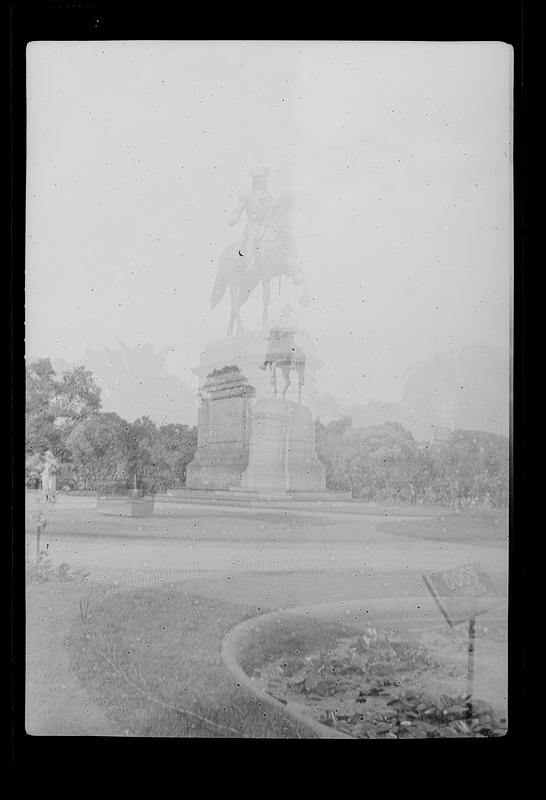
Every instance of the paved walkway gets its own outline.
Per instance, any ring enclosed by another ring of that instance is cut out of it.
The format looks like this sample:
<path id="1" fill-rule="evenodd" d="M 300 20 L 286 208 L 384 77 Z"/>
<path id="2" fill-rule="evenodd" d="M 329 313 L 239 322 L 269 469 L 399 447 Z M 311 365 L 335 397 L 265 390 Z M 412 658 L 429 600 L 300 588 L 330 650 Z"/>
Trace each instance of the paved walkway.
<path id="1" fill-rule="evenodd" d="M 226 511 L 213 507 L 160 505 L 152 518 L 119 518 L 100 515 L 94 506 L 94 498 L 61 497 L 53 510 L 49 534 L 42 537 L 42 544 L 55 564 L 63 562 L 90 571 L 92 579 L 109 580 L 123 573 L 167 569 L 204 573 L 323 571 L 353 570 L 376 575 L 383 572 L 405 574 L 447 568 L 472 561 L 483 561 L 491 572 L 505 585 L 507 573 L 507 548 L 486 542 L 438 541 L 382 531 L 378 526 L 385 521 L 385 516 L 333 514 L 323 515 L 315 511 L 287 512 L 230 508 Z M 61 533 L 55 535 L 56 524 Z"/>
<path id="2" fill-rule="evenodd" d="M 399 573 L 444 569 L 467 562 L 482 561 L 487 565 L 489 572 L 501 578 L 507 575 L 507 555 L 505 549 L 483 545 L 425 542 L 414 539 L 405 541 L 385 534 L 383 539 L 377 538 L 368 544 L 311 542 L 290 544 L 285 542 L 198 542 L 171 540 L 158 541 L 141 538 L 134 540 L 69 536 L 44 538 L 43 545 L 55 563 L 65 562 L 72 566 L 86 569 L 96 579 L 106 580 L 125 571 L 143 571 L 153 569 L 170 569 L 227 574 L 234 572 L 356 570 L 374 573 L 380 572 Z"/>

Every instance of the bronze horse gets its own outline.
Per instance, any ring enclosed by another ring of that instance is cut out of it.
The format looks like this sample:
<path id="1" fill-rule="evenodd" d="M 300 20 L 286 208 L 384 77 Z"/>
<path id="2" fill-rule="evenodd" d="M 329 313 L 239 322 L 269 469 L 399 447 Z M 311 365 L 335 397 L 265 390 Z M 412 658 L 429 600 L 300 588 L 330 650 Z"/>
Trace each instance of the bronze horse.
<path id="1" fill-rule="evenodd" d="M 273 395 L 277 398 L 277 383 L 276 370 L 280 369 L 284 378 L 284 384 L 282 395 L 285 398 L 290 384 L 290 371 L 296 371 L 298 376 L 298 403 L 301 403 L 301 396 L 304 383 L 306 358 L 303 349 L 294 342 L 294 331 L 280 328 L 273 328 L 270 334 L 269 343 L 264 362 L 260 369 L 265 370 L 269 367 L 271 374 L 271 384 L 273 388 Z"/>

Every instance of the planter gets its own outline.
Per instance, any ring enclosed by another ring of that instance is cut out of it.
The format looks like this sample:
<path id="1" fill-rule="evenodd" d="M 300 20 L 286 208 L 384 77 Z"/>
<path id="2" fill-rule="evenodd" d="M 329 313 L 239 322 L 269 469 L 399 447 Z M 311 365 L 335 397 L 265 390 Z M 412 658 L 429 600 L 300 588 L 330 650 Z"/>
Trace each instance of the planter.
<path id="1" fill-rule="evenodd" d="M 117 496 L 99 496 L 97 500 L 97 508 L 98 512 L 104 515 L 136 517 L 149 517 L 153 516 L 155 497 Z"/>

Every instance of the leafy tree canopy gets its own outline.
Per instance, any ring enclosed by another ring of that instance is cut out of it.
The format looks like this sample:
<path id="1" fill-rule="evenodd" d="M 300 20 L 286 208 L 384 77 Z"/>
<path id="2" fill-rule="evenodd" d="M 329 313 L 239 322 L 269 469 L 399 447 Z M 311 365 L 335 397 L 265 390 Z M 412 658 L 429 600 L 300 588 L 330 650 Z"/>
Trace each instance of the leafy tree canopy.
<path id="1" fill-rule="evenodd" d="M 42 454 L 50 448 L 57 457 L 67 458 L 66 442 L 68 435 L 76 423 L 101 409 L 100 390 L 91 373 L 80 365 L 67 371 L 58 379 L 49 359 L 38 359 L 26 365 L 26 454 L 38 453 Z"/>

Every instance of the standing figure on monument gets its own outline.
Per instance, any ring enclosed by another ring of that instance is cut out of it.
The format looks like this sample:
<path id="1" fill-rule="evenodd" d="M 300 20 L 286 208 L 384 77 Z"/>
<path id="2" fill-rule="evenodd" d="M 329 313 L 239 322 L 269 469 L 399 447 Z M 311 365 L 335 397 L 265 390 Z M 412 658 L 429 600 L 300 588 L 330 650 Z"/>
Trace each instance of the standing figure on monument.
<path id="1" fill-rule="evenodd" d="M 215 308 L 229 288 L 231 303 L 231 312 L 227 332 L 228 337 L 232 335 L 236 323 L 238 332 L 243 332 L 240 309 L 261 282 L 263 290 L 263 324 L 267 323 L 271 293 L 270 282 L 275 277 L 289 276 L 296 285 L 304 282 L 298 263 L 298 247 L 295 220 L 299 213 L 306 220 L 303 236 L 307 232 L 309 212 L 298 209 L 292 195 L 286 192 L 275 201 L 268 192 L 267 183 L 268 169 L 262 169 L 252 173 L 252 187 L 250 193 L 240 195 L 237 205 L 227 221 L 232 226 L 237 225 L 244 213 L 246 217 L 244 229 L 238 242 L 229 244 L 220 255 L 217 274 L 211 297 L 211 308 Z"/>

